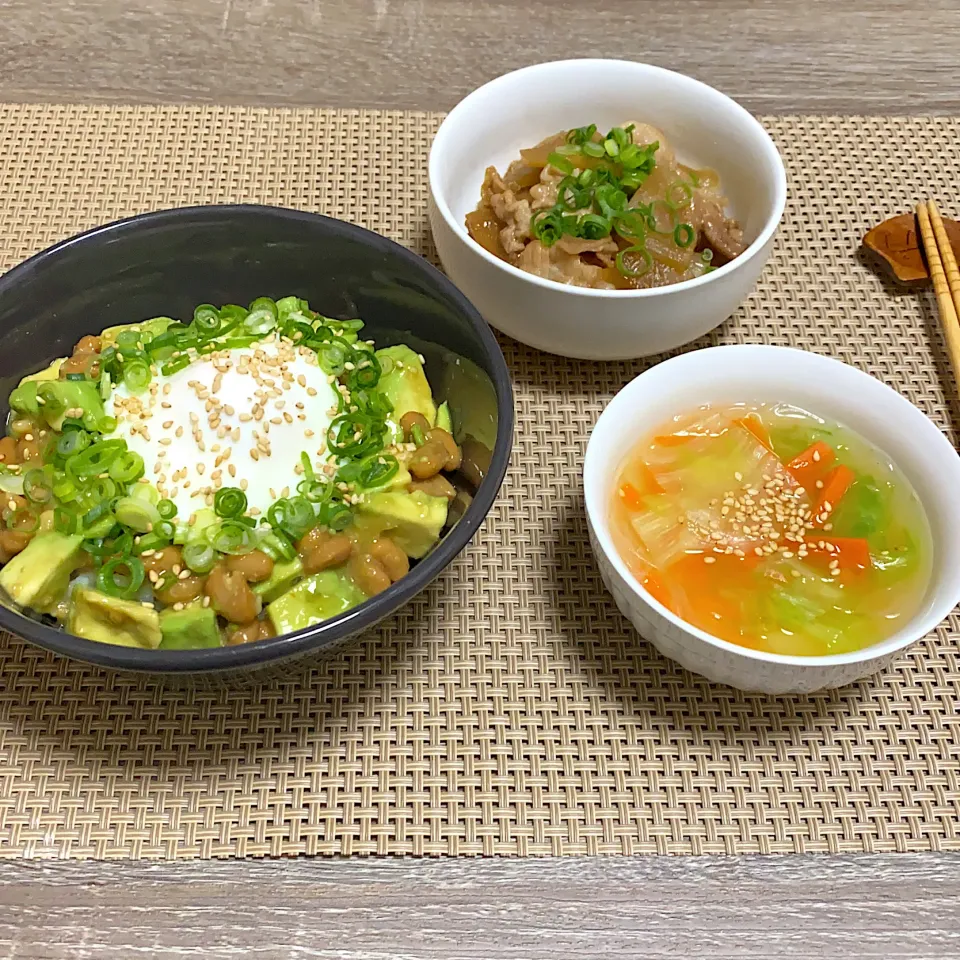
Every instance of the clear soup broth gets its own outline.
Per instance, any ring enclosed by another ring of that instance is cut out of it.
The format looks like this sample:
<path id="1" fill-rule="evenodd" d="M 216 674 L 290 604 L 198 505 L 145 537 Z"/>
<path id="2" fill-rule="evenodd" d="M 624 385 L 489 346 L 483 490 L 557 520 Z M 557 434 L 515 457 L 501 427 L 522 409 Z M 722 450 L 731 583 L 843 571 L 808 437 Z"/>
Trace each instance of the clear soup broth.
<path id="1" fill-rule="evenodd" d="M 819 656 L 855 651 L 885 640 L 916 614 L 923 601 L 933 561 L 930 527 L 918 497 L 902 472 L 883 453 L 845 427 L 786 404 L 739 404 L 704 407 L 674 418 L 639 443 L 619 470 L 612 507 L 612 531 L 619 553 L 648 592 L 683 620 L 721 639 L 750 648 L 786 655 Z"/>

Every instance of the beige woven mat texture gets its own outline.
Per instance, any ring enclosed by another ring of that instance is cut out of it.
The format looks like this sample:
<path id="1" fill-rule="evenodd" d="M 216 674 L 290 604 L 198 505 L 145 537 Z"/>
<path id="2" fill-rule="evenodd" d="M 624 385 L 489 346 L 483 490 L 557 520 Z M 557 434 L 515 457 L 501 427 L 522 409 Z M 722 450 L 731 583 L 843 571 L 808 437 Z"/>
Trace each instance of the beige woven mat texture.
<path id="1" fill-rule="evenodd" d="M 960 849 L 960 723 L 956 617 L 883 675 L 845 690 L 802 698 L 766 699 L 710 685 L 667 662 L 631 632 L 604 591 L 587 546 L 579 468 L 590 428 L 608 398 L 645 367 L 643 363 L 579 364 L 503 342 L 517 389 L 517 432 L 512 464 L 501 497 L 477 540 L 432 588 L 383 627 L 321 665 L 295 668 L 289 679 L 227 693 L 163 689 L 146 679 L 111 675 L 49 656 L 8 636 L 0 638 L 0 856 L 126 858 L 338 854 L 487 855 L 912 851 Z M 425 159 L 439 117 L 412 113 L 263 111 L 237 108 L 69 108 L 0 106 L 0 251 L 4 267 L 77 230 L 132 213 L 183 204 L 248 200 L 319 211 L 359 222 L 428 254 Z M 855 259 L 863 228 L 929 194 L 960 211 L 960 120 L 766 118 L 790 169 L 791 199 L 772 261 L 750 301 L 709 343 L 768 342 L 833 354 L 886 380 L 947 428 L 942 349 L 927 295 L 897 296 Z"/>

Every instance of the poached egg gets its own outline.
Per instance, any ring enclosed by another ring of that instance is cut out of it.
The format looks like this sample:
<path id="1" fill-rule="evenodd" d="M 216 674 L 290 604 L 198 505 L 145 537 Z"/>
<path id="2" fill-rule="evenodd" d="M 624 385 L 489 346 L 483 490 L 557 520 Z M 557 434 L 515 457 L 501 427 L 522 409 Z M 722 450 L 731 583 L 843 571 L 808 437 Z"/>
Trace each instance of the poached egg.
<path id="1" fill-rule="evenodd" d="M 166 376 L 156 374 L 146 390 L 134 394 L 122 383 L 116 385 L 105 407 L 118 420 L 116 435 L 145 460 L 145 478 L 177 506 L 180 521 L 213 504 L 214 493 L 222 487 L 239 487 L 247 494 L 249 516 L 263 515 L 278 497 L 293 495 L 303 476 L 301 453 L 306 452 L 318 474 L 333 461 L 327 450 L 327 431 L 338 410 L 337 383 L 319 367 L 315 352 L 271 337 L 251 346 L 199 356 L 182 369 Z"/>

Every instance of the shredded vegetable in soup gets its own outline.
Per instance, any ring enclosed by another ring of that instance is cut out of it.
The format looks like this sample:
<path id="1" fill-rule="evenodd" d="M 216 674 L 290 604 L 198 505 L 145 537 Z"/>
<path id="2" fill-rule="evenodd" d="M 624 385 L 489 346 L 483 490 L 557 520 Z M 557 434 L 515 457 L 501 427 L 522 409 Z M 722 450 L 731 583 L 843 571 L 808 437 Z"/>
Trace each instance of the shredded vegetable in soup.
<path id="1" fill-rule="evenodd" d="M 923 601 L 931 569 L 932 549 L 929 525 L 919 499 L 904 475 L 884 454 L 846 428 L 784 403 L 705 407 L 675 418 L 637 445 L 620 471 L 611 513 L 619 554 L 651 595 L 688 623 L 731 643 L 778 654 L 816 656 L 855 651 L 885 640 L 916 614 Z"/>
<path id="2" fill-rule="evenodd" d="M 502 177 L 494 167 L 487 168 L 478 207 L 465 218 L 471 237 L 491 253 L 525 271 L 561 283 L 601 289 L 634 289 L 663 286 L 699 277 L 743 253 L 745 245 L 740 225 L 725 214 L 726 204 L 717 175 L 711 170 L 699 170 L 680 164 L 662 132 L 648 124 L 637 122 L 615 127 L 603 136 L 594 124 L 556 134 L 521 152 Z"/>
<path id="3" fill-rule="evenodd" d="M 79 637 L 132 647 L 180 649 L 252 642 L 297 630 L 336 616 L 389 587 L 435 546 L 445 529 L 464 508 L 484 468 L 475 440 L 464 456 L 447 403 L 436 403 L 420 354 L 404 344 L 380 348 L 361 338 L 362 321 L 325 318 L 298 297 L 259 298 L 247 307 L 199 305 L 188 323 L 158 317 L 81 338 L 71 355 L 24 379 L 9 397 L 11 415 L 0 448 L 0 597 L 53 619 Z"/>

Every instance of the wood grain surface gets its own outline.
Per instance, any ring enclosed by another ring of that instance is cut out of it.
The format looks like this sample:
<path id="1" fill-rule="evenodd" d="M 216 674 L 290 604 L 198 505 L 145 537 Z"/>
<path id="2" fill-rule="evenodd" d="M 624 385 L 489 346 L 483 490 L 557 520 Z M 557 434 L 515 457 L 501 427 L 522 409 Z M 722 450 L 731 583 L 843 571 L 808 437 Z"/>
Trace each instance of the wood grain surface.
<path id="1" fill-rule="evenodd" d="M 935 959 L 960 957 L 960 855 L 893 856 L 748 858 L 646 858 L 471 861 L 301 860 L 245 863 L 185 862 L 175 866 L 118 863 L 0 864 L 0 956 L 18 960 L 107 960 L 111 958 L 314 958 L 342 960 L 473 958 L 480 960 L 604 960 L 608 958 L 747 960 L 830 960 L 834 958 Z"/>
<path id="2" fill-rule="evenodd" d="M 618 0 L 334 0 L 4 0 L 0 5 L 0 99 L 84 102 L 191 102 L 448 109 L 469 90 L 500 73 L 534 62 L 571 56 L 616 56 L 649 61 L 686 72 L 723 89 L 757 112 L 858 112 L 916 114 L 960 112 L 960 72 L 956 68 L 960 13 L 958 0 Z"/>

